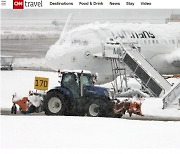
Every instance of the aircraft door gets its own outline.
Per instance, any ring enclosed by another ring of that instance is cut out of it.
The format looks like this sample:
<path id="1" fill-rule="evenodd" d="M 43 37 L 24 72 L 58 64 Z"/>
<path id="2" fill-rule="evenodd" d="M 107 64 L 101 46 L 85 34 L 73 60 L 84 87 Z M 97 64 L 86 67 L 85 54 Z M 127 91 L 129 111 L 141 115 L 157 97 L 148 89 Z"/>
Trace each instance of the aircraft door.
<path id="1" fill-rule="evenodd" d="M 177 47 L 180 48 L 180 33 L 178 34 L 177 43 Z"/>
<path id="2" fill-rule="evenodd" d="M 140 44 L 137 44 L 138 51 L 141 52 L 141 48 Z"/>
<path id="3" fill-rule="evenodd" d="M 178 37 L 177 47 L 180 48 L 180 37 Z"/>

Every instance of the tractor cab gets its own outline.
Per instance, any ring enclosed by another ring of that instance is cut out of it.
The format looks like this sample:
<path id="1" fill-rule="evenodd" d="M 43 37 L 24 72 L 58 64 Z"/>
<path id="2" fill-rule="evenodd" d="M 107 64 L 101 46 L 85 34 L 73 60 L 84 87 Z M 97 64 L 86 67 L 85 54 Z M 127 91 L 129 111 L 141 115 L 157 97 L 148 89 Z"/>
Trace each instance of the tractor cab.
<path id="1" fill-rule="evenodd" d="M 60 77 L 61 77 L 61 81 L 60 82 L 62 87 L 66 87 L 67 88 L 72 92 L 74 98 L 78 98 L 82 96 L 83 96 L 83 92 L 85 87 L 88 86 L 93 86 L 95 81 L 95 78 L 98 76 L 91 74 L 91 73 L 87 71 L 86 72 L 80 71 L 82 72 L 78 71 L 71 71 L 73 72 L 67 71 L 69 72 L 61 72 Z"/>

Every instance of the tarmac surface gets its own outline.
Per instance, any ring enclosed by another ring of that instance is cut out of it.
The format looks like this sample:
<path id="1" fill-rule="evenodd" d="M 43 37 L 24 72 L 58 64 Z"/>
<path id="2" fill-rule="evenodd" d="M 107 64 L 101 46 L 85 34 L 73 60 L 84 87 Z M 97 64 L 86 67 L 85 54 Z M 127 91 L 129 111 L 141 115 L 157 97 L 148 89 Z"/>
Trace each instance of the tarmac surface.
<path id="1" fill-rule="evenodd" d="M 1 40 L 1 55 L 4 56 L 13 56 L 15 58 L 41 58 L 45 56 L 50 46 L 54 44 L 57 40 L 58 39 L 40 39 L 36 40 Z"/>
<path id="2" fill-rule="evenodd" d="M 180 121 L 180 117 L 170 117 L 158 116 L 146 115 L 142 116 L 134 115 L 133 113 L 132 117 L 128 117 L 130 116 L 127 114 L 126 114 L 121 118 L 118 119 L 136 120 L 151 121 L 165 121 L 163 122 L 170 121 Z M 10 109 L 1 109 L 1 113 L 0 114 L 3 116 L 46 116 L 44 112 L 39 113 L 35 113 L 27 114 L 26 115 L 21 113 L 20 111 L 17 111 L 17 114 L 11 114 Z"/>

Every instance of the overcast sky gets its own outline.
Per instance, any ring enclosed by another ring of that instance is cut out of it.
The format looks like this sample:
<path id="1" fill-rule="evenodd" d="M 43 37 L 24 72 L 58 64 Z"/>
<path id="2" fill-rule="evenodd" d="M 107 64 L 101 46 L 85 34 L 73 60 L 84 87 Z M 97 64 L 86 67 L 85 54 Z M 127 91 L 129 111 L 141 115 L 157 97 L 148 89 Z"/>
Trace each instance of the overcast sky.
<path id="1" fill-rule="evenodd" d="M 26 9 L 24 10 L 1 10 L 1 14 L 2 22 L 6 20 L 52 20 L 56 19 L 61 21 L 66 20 L 66 19 L 70 13 L 74 13 L 74 20 L 83 21 L 97 21 L 104 22 L 109 21 L 118 22 L 127 21 L 129 20 L 133 22 L 137 21 L 142 22 L 140 21 L 147 22 L 164 22 L 166 18 L 169 18 L 171 14 L 180 14 L 180 10 L 164 9 L 113 9 L 100 10 L 102 9 L 94 10 L 91 9 L 87 10 L 83 9 L 70 10 L 72 9 L 65 10 L 67 9 L 62 9 L 36 10 L 37 9 L 31 10 Z"/>

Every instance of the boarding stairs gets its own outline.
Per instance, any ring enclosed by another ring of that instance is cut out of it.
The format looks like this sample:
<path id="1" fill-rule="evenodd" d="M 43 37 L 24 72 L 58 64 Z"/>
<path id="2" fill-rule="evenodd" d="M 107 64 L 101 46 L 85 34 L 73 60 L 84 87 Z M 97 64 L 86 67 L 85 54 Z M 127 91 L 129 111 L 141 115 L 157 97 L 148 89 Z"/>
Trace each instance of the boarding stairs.
<path id="1" fill-rule="evenodd" d="M 124 67 L 122 62 L 120 58 L 116 59 L 117 58 L 113 58 L 111 59 L 111 63 L 112 71 L 113 79 L 114 93 L 117 94 L 117 93 L 127 91 L 128 87 L 127 82 L 127 77 L 126 68 Z M 120 84 L 118 84 L 118 77 L 120 81 Z"/>
<path id="2" fill-rule="evenodd" d="M 170 83 L 161 76 L 157 71 L 145 58 L 139 51 L 137 47 L 132 43 L 124 43 L 123 45 L 121 44 L 122 45 L 124 50 L 125 50 L 125 54 L 123 56 L 123 61 L 131 70 L 142 82 L 144 86 L 148 88 L 154 96 L 159 97 L 161 97 L 167 92 L 171 89 L 171 87 Z"/>
<path id="3" fill-rule="evenodd" d="M 127 85 L 127 75 L 125 75 L 128 71 L 126 70 L 131 70 L 131 73 L 136 80 L 146 89 L 148 90 L 150 94 L 156 97 L 162 97 L 165 103 L 165 100 L 167 104 L 174 100 L 176 95 L 177 96 L 180 92 L 180 83 L 177 85 L 172 87 L 170 83 L 159 74 L 158 72 L 146 59 L 139 51 L 139 49 L 136 44 L 137 43 L 131 42 L 124 42 L 121 40 L 116 39 L 112 39 L 112 41 L 106 42 L 104 45 L 104 49 L 102 53 L 100 54 L 95 54 L 94 56 L 96 57 L 103 58 L 111 60 L 112 71 L 114 78 L 118 76 L 119 75 L 124 79 L 126 78 L 125 84 L 126 83 Z M 124 70 L 123 78 L 121 71 Z M 117 90 L 117 83 L 114 84 L 116 88 Z"/>

